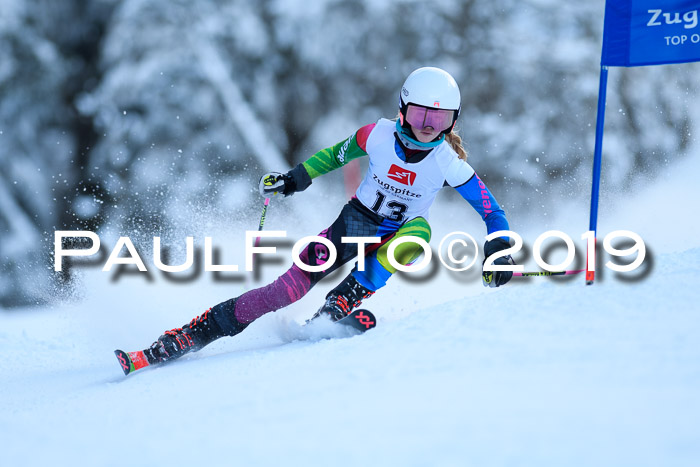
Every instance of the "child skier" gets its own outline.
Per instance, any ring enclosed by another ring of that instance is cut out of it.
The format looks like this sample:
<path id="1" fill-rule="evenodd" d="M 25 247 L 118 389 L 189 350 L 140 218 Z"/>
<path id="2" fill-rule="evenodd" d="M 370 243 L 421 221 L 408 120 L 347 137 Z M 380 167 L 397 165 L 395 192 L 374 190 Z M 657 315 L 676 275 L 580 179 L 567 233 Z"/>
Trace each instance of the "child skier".
<path id="1" fill-rule="evenodd" d="M 184 326 L 166 332 L 137 358 L 147 358 L 136 369 L 147 364 L 162 363 L 200 349 L 220 337 L 237 335 L 260 316 L 282 308 L 300 299 L 321 279 L 355 257 L 358 251 L 355 245 L 340 242 L 342 237 L 379 237 L 380 243 L 367 245 L 364 272 L 355 267 L 345 279 L 327 294 L 325 302 L 314 316 L 327 315 L 333 322 L 343 318 L 385 284 L 396 270 L 386 258 L 391 242 L 406 236 L 415 236 L 429 242 L 431 230 L 427 220 L 429 209 L 438 191 L 445 186 L 452 186 L 484 219 L 488 233 L 510 229 L 504 212 L 469 164 L 459 136 L 453 130 L 461 108 L 461 98 L 458 85 L 450 74 L 439 68 L 423 67 L 410 74 L 401 88 L 399 114 L 397 122 L 386 119 L 364 126 L 344 141 L 318 152 L 285 174 L 273 172 L 263 175 L 258 189 L 265 198 L 279 194 L 289 196 L 310 186 L 313 179 L 340 167 L 358 157 L 369 156 L 368 170 L 354 197 L 346 204 L 333 224 L 318 235 L 334 243 L 338 259 L 327 269 L 320 272 L 307 272 L 295 265 L 273 282 L 216 305 Z M 328 249 L 323 243 L 312 242 L 300 253 L 300 259 L 309 266 L 323 265 L 328 258 Z M 418 243 L 404 242 L 395 249 L 394 257 L 399 264 L 408 265 L 423 252 Z M 484 271 L 484 283 L 496 287 L 510 281 L 512 271 Z M 511 246 L 505 238 L 496 238 L 485 243 L 485 257 Z M 493 264 L 514 264 L 509 256 L 501 256 Z"/>

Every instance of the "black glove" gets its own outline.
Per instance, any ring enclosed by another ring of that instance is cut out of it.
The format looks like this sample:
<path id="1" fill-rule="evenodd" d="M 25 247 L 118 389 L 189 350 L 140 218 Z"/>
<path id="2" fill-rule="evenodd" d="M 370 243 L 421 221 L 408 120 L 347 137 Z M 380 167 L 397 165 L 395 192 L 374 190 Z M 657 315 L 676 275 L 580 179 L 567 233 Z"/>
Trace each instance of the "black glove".
<path id="1" fill-rule="evenodd" d="M 296 192 L 305 190 L 312 182 L 311 178 L 302 164 L 298 164 L 297 166 L 285 174 L 277 172 L 269 172 L 262 176 L 259 182 L 259 191 L 262 196 L 267 198 L 278 194 L 282 194 L 286 197 L 291 195 Z"/>
<path id="2" fill-rule="evenodd" d="M 269 197 L 280 194 L 288 196 L 296 192 L 296 185 L 293 178 L 288 174 L 283 174 L 276 172 L 270 172 L 265 174 L 260 178 L 259 185 L 259 192 L 264 197 Z"/>
<path id="3" fill-rule="evenodd" d="M 510 248 L 510 243 L 502 238 L 498 237 L 485 243 L 484 248 L 485 258 L 483 263 L 482 261 L 482 278 L 484 286 L 494 287 L 498 287 L 505 284 L 511 279 L 513 274 L 512 271 L 487 271 L 483 270 L 483 265 L 488 257 L 497 252 Z M 510 254 L 496 258 L 493 262 L 494 265 L 514 265 L 515 263 Z"/>

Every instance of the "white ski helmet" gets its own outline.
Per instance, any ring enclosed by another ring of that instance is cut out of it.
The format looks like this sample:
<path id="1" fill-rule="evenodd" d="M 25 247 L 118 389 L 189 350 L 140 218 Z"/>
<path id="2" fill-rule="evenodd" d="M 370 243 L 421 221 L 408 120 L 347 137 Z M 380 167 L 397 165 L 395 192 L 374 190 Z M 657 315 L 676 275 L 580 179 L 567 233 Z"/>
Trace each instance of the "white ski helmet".
<path id="1" fill-rule="evenodd" d="M 422 67 L 412 72 L 405 81 L 402 87 L 400 95 L 400 125 L 406 129 L 407 123 L 407 110 L 409 104 L 431 109 L 449 110 L 454 111 L 452 119 L 447 128 L 441 128 L 444 135 L 451 132 L 458 117 L 461 107 L 461 97 L 458 85 L 454 79 L 448 72 L 436 67 Z"/>

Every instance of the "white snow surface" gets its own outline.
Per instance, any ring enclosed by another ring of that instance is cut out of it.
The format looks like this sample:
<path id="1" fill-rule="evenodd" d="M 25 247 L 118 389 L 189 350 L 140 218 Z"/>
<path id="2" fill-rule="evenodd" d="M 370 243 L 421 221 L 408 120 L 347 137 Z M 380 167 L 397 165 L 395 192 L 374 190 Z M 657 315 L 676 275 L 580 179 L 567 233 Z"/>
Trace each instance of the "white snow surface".
<path id="1" fill-rule="evenodd" d="M 241 292 L 245 285 L 213 283 L 207 278 L 179 285 L 156 278 L 151 284 L 133 275 L 113 283 L 98 267 L 84 271 L 81 296 L 56 307 L 0 312 L 0 438 L 3 465 L 153 466 L 158 465 L 255 465 L 538 466 L 700 466 L 700 315 L 697 284 L 700 273 L 700 231 L 694 210 L 700 197 L 694 178 L 700 163 L 697 157 L 661 175 L 656 183 L 626 195 L 606 193 L 601 203 L 600 237 L 611 230 L 628 229 L 639 233 L 647 244 L 646 275 L 631 281 L 603 269 L 595 286 L 585 286 L 583 277 L 516 279 L 501 289 L 483 289 L 476 273 L 459 276 L 440 273 L 418 284 L 398 277 L 365 304 L 378 315 L 378 327 L 362 335 L 331 339 L 301 333 L 298 323 L 313 313 L 327 291 L 341 276 L 319 284 L 309 295 L 286 310 L 264 316 L 236 338 L 224 338 L 172 364 L 124 376 L 112 352 L 116 348 L 133 351 L 147 346 L 166 329 L 181 325 L 210 306 Z M 547 226 L 566 231 L 578 244 L 587 226 L 588 205 L 574 202 Z M 435 235 L 454 229 L 454 216 L 434 212 Z M 544 230 L 533 225 L 519 230 L 529 243 Z M 273 205 L 268 213 L 272 227 L 282 216 Z M 284 263 L 261 279 L 260 286 L 287 267 Z M 310 233 L 306 224 L 297 238 Z M 305 203 L 301 193 L 292 202 Z M 333 219 L 318 219 L 319 227 Z"/>

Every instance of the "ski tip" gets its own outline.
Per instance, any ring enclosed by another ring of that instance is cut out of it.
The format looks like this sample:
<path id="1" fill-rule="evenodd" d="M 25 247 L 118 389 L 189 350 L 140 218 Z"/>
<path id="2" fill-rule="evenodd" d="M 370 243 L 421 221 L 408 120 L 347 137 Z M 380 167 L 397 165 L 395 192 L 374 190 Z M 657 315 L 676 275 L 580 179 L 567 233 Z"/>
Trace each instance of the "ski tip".
<path id="1" fill-rule="evenodd" d="M 133 369 L 133 365 L 129 356 L 126 352 L 117 349 L 114 352 L 125 375 L 128 375 Z"/>
<path id="2" fill-rule="evenodd" d="M 144 351 L 129 352 L 125 352 L 121 350 L 115 350 L 114 352 L 125 375 L 127 375 L 135 371 L 150 365 L 150 364 Z"/>

